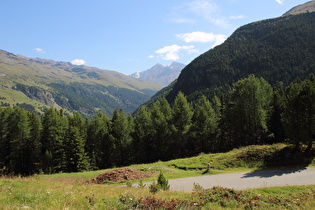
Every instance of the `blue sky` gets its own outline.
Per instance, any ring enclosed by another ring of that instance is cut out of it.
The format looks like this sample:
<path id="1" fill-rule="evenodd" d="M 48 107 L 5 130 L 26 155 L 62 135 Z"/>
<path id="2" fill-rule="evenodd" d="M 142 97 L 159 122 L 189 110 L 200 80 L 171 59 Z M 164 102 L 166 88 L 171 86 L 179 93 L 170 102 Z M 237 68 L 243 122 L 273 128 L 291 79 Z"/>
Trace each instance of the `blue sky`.
<path id="1" fill-rule="evenodd" d="M 294 6 L 307 2 L 307 0 L 178 0 L 54 0 L 0 0 L 0 49 L 29 57 L 37 57 L 59 61 L 71 62 L 75 64 L 83 64 L 104 69 L 117 71 L 127 75 L 139 71 L 143 71 L 158 63 L 165 65 L 175 61 L 187 64 L 199 55 L 221 43 L 239 27 L 252 22 L 280 16 Z"/>

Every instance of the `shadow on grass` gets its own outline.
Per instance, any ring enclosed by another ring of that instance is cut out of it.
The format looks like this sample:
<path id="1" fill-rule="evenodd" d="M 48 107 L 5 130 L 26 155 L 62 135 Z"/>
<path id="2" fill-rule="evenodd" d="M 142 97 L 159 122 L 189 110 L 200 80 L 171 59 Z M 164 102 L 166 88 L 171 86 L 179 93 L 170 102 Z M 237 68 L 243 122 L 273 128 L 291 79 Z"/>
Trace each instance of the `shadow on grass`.
<path id="1" fill-rule="evenodd" d="M 258 170 L 251 172 L 245 174 L 242 178 L 257 177 L 267 178 L 274 176 L 280 176 L 285 174 L 298 173 L 306 169 L 312 162 L 315 156 L 315 149 L 310 150 L 306 150 L 306 148 L 297 149 L 288 146 L 279 151 L 273 155 L 264 160 L 264 165 Z M 273 170 L 272 168 L 278 168 Z"/>

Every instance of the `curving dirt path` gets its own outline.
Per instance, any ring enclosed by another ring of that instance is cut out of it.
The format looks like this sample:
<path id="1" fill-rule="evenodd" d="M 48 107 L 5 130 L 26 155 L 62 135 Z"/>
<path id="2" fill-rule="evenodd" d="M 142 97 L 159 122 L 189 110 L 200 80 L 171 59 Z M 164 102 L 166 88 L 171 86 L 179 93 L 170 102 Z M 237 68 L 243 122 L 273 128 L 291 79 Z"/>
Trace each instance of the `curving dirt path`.
<path id="1" fill-rule="evenodd" d="M 216 175 L 208 175 L 196 177 L 192 177 L 177 179 L 169 180 L 171 190 L 178 191 L 187 191 L 189 192 L 193 190 L 193 184 L 196 183 L 200 184 L 204 189 L 211 188 L 214 186 L 219 186 L 241 190 L 243 189 L 256 188 L 268 187 L 281 186 L 304 185 L 315 185 L 315 168 L 306 168 L 304 169 L 299 169 L 277 170 L 267 170 L 250 172 L 242 173 L 220 174 Z"/>

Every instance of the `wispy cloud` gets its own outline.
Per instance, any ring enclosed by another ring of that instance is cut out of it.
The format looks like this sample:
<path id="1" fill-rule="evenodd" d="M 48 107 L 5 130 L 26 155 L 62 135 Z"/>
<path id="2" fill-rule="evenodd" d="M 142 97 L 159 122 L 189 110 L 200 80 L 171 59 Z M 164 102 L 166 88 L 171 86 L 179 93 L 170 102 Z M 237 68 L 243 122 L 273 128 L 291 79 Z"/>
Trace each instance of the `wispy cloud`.
<path id="1" fill-rule="evenodd" d="M 44 53 L 42 54 L 46 53 L 43 49 L 39 48 L 34 48 L 34 50 L 40 53 Z"/>
<path id="2" fill-rule="evenodd" d="M 194 14 L 202 17 L 208 21 L 216 25 L 225 27 L 229 25 L 227 18 L 223 17 L 219 15 L 220 11 L 220 8 L 218 4 L 212 0 L 193 0 L 187 4 L 189 8 Z"/>
<path id="3" fill-rule="evenodd" d="M 236 19 L 240 19 L 247 18 L 243 15 L 240 15 L 236 16 L 230 16 L 229 19 L 235 20 Z"/>
<path id="4" fill-rule="evenodd" d="M 151 58 L 154 58 L 154 55 L 150 55 L 147 57 Z"/>
<path id="5" fill-rule="evenodd" d="M 190 0 L 190 1 L 173 8 L 167 19 L 169 21 L 177 23 L 194 23 L 196 22 L 201 18 L 209 22 L 218 26 L 225 27 L 229 25 L 228 18 L 224 17 L 220 15 L 220 8 L 218 4 L 213 0 Z"/>
<path id="6" fill-rule="evenodd" d="M 210 0 L 195 0 L 193 1 L 188 3 L 188 5 L 190 8 L 194 13 L 202 15 L 204 18 L 208 19 L 212 19 L 214 14 L 218 12 L 219 11 L 219 7 L 214 1 Z"/>
<path id="7" fill-rule="evenodd" d="M 168 19 L 172 22 L 177 23 L 194 23 L 195 21 L 195 20 L 187 18 L 181 17 L 175 17 Z"/>
<path id="8" fill-rule="evenodd" d="M 205 32 L 196 31 L 196 32 L 180 34 L 176 34 L 176 37 L 186 42 L 187 43 L 195 42 L 208 43 L 214 42 L 213 46 L 211 47 L 214 47 L 221 44 L 226 40 L 226 36 L 222 34 L 207 33 Z"/>
<path id="9" fill-rule="evenodd" d="M 277 3 L 282 4 L 284 3 L 284 0 L 276 0 Z"/>
<path id="10" fill-rule="evenodd" d="M 71 64 L 76 65 L 83 65 L 87 62 L 85 60 L 81 59 L 75 59 L 71 61 Z"/>
<path id="11" fill-rule="evenodd" d="M 196 53 L 200 51 L 193 46 L 194 45 L 185 46 L 181 46 L 177 45 L 173 44 L 175 45 L 166 46 L 160 49 L 155 51 L 155 53 L 159 54 L 162 59 L 167 60 L 176 60 L 180 59 L 179 55 L 180 51 L 183 51 L 189 54 L 194 53 Z"/>

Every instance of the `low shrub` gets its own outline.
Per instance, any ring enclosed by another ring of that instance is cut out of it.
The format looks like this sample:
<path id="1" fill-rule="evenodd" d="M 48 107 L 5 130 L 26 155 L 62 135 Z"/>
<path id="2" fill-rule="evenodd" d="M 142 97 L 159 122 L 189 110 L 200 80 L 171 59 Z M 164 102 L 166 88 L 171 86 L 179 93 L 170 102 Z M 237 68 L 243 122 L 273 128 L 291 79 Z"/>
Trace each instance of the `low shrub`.
<path id="1" fill-rule="evenodd" d="M 124 205 L 122 206 L 126 209 L 164 209 L 168 210 L 181 209 L 197 209 L 198 207 L 196 203 L 181 199 L 172 198 L 171 200 L 158 199 L 158 198 L 150 196 L 144 198 L 142 197 L 138 199 L 131 195 L 127 195 L 125 196 L 120 196 L 118 200 L 118 203 Z"/>
<path id="2" fill-rule="evenodd" d="M 158 177 L 157 183 L 160 188 L 164 190 L 169 190 L 170 188 L 170 184 L 169 186 L 168 180 L 167 180 L 162 172 L 161 171 Z"/>

